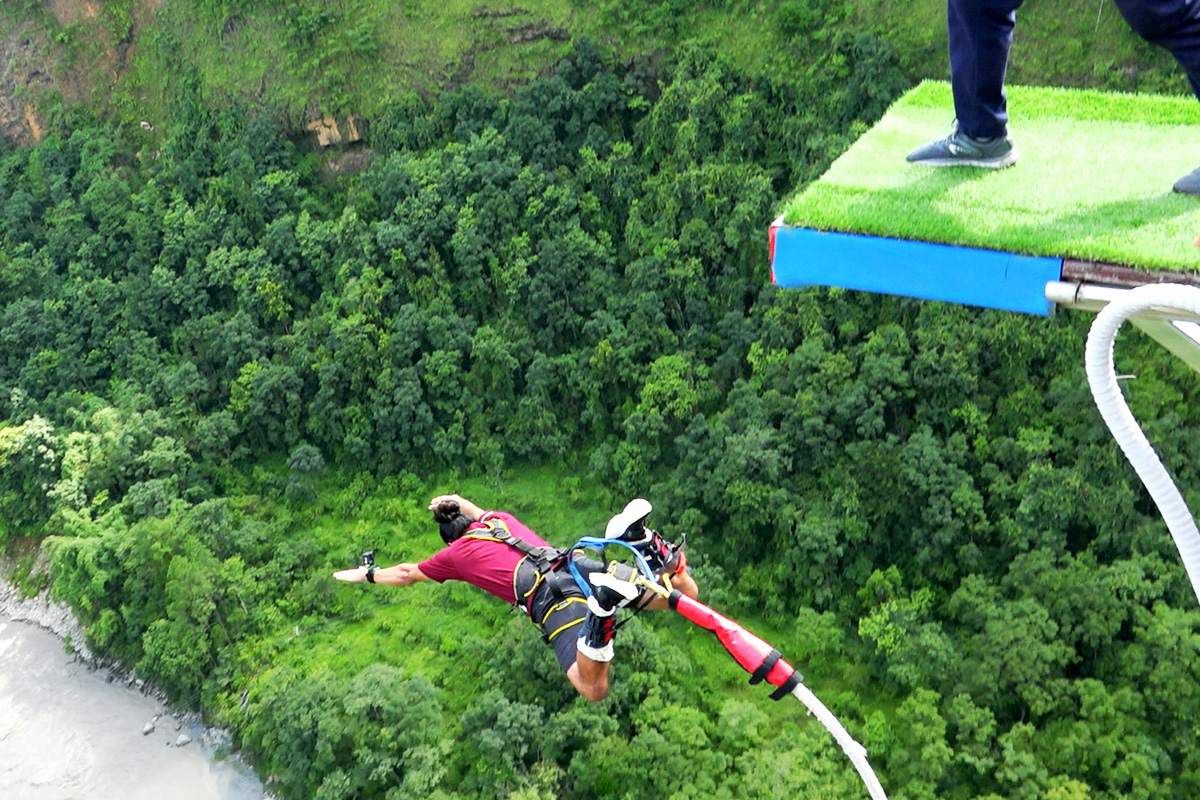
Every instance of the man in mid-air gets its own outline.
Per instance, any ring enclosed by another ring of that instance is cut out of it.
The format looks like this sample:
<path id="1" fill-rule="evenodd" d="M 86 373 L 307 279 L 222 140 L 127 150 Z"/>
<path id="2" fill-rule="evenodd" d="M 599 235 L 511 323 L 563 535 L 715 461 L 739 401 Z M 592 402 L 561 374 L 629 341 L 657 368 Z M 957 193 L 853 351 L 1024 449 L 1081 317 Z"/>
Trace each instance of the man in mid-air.
<path id="1" fill-rule="evenodd" d="M 542 630 L 546 642 L 552 647 L 569 681 L 587 700 L 598 701 L 607 696 L 609 666 L 613 656 L 616 610 L 633 603 L 639 609 L 663 609 L 668 601 L 637 584 L 639 573 L 630 566 L 615 561 L 606 565 L 578 551 L 570 552 L 553 548 L 510 513 L 485 510 L 456 494 L 434 497 L 429 506 L 446 547 L 424 561 L 381 568 L 369 565 L 333 574 L 338 580 L 404 586 L 424 581 L 462 580 L 480 588 L 508 603 L 520 606 Z M 682 548 L 670 544 L 645 524 L 653 506 L 639 497 L 610 519 L 604 538 L 628 543 L 644 557 L 657 578 L 695 600 L 699 589 L 689 572 Z M 591 590 L 588 597 L 569 572 L 572 562 Z"/>

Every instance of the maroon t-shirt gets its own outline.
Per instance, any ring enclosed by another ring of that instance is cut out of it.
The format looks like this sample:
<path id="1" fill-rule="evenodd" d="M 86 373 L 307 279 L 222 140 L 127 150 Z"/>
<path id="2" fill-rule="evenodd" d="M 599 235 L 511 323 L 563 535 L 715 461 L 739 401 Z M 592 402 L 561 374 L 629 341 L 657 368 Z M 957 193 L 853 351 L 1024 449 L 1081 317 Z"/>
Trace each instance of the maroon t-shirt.
<path id="1" fill-rule="evenodd" d="M 417 566 L 425 576 L 440 583 L 450 580 L 462 580 L 483 589 L 510 604 L 517 602 L 513 588 L 513 572 L 523 555 L 514 547 L 495 540 L 472 538 L 472 534 L 486 534 L 489 521 L 505 525 L 511 534 L 527 541 L 535 546 L 547 546 L 546 542 L 512 515 L 505 512 L 488 511 L 468 527 L 461 537 Z"/>

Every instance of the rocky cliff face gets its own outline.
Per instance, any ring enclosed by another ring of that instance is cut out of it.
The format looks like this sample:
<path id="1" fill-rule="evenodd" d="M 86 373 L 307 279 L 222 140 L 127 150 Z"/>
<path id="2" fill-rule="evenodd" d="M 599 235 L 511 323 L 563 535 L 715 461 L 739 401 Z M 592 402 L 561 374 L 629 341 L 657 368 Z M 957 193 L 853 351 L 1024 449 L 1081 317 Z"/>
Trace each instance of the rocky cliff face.
<path id="1" fill-rule="evenodd" d="M 131 0 L 125 25 L 115 23 L 111 14 L 106 16 L 103 0 L 27 0 L 23 2 L 0 0 L 0 140 L 21 145 L 36 143 L 42 137 L 42 122 L 38 109 L 46 95 L 56 96 L 69 103 L 92 102 L 116 85 L 125 74 L 137 37 L 162 4 L 162 0 Z"/>
<path id="2" fill-rule="evenodd" d="M 31 144 L 41 139 L 41 123 L 35 104 L 36 98 L 52 86 L 56 60 L 53 54 L 57 47 L 53 47 L 44 30 L 30 20 L 0 25 L 0 138 L 10 143 Z"/>

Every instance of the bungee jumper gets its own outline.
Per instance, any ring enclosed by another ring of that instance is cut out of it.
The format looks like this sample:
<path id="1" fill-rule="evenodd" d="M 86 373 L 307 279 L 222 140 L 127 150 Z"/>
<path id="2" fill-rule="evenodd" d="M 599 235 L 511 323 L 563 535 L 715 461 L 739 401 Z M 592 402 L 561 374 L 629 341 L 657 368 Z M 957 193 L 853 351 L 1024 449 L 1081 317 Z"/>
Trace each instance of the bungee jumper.
<path id="1" fill-rule="evenodd" d="M 540 629 L 574 688 L 591 702 L 607 697 L 609 666 L 614 656 L 613 642 L 616 630 L 616 612 L 625 606 L 648 610 L 667 609 L 668 598 L 649 587 L 651 583 L 664 591 L 671 587 L 690 599 L 698 596 L 698 588 L 687 567 L 683 546 L 671 544 L 645 523 L 653 508 L 646 499 L 634 499 L 608 521 L 604 539 L 587 538 L 573 548 L 554 548 L 513 515 L 502 511 L 487 511 L 456 494 L 436 496 L 428 505 L 446 547 L 420 563 L 403 563 L 381 569 L 374 564 L 374 553 L 364 554 L 364 564 L 356 569 L 342 570 L 332 576 L 338 580 L 400 586 L 426 581 L 462 580 L 480 588 L 511 605 L 521 608 Z M 632 551 L 640 569 L 615 561 L 607 563 L 588 554 L 609 544 L 619 544 Z"/>
<path id="2" fill-rule="evenodd" d="M 622 608 L 674 610 L 698 626 L 712 632 L 741 667 L 751 673 L 750 684 L 764 682 L 776 687 L 771 699 L 794 695 L 830 731 L 861 777 L 872 800 L 888 800 L 866 757 L 866 751 L 803 682 L 803 676 L 771 645 L 697 600 L 698 588 L 687 567 L 683 544 L 670 544 L 645 524 L 653 506 L 641 497 L 631 501 L 607 523 L 604 538 L 585 537 L 569 548 L 553 548 L 508 512 L 484 511 L 458 495 L 435 496 L 429 507 L 447 547 L 422 562 L 376 568 L 372 553 L 365 554 L 362 567 L 333 573 L 338 580 L 404 586 L 427 580 L 462 580 L 476 586 L 525 611 L 540 628 L 573 686 L 586 698 L 595 702 L 607 696 L 609 664 L 612 660 L 617 611 Z M 630 551 L 635 565 L 592 559 L 587 553 L 599 550 L 601 558 L 610 545 Z"/>

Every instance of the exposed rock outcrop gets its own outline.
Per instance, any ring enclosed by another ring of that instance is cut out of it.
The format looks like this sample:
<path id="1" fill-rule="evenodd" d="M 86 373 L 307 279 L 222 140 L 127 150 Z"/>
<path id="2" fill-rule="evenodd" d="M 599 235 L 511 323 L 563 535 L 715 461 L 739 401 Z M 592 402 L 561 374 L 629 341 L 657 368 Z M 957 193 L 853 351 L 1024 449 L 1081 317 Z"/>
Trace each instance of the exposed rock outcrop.
<path id="1" fill-rule="evenodd" d="M 7 28 L 0 27 L 0 137 L 11 143 L 30 144 L 40 141 L 42 134 L 42 122 L 36 110 L 34 98 L 52 83 L 51 75 L 55 67 L 44 32 L 39 30 L 31 23 L 23 22 Z"/>
<path id="2" fill-rule="evenodd" d="M 94 664 L 96 660 L 85 644 L 83 628 L 67 604 L 52 602 L 46 592 L 33 597 L 26 597 L 15 587 L 2 577 L 4 573 L 0 573 L 0 615 L 17 621 L 30 623 L 46 629 L 68 642 L 77 656 L 88 664 Z M 6 573 L 8 565 L 0 560 L 0 569 Z"/>

